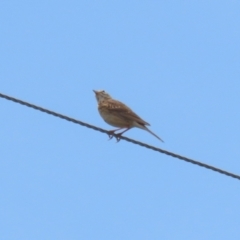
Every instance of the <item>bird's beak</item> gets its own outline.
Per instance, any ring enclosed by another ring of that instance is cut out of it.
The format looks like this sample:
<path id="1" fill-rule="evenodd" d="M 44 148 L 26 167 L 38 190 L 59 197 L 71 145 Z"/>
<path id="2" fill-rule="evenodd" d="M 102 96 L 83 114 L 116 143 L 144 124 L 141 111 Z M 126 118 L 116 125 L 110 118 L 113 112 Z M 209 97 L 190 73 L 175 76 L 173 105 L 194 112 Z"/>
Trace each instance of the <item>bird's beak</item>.
<path id="1" fill-rule="evenodd" d="M 96 95 L 97 91 L 94 90 L 93 91 Z"/>

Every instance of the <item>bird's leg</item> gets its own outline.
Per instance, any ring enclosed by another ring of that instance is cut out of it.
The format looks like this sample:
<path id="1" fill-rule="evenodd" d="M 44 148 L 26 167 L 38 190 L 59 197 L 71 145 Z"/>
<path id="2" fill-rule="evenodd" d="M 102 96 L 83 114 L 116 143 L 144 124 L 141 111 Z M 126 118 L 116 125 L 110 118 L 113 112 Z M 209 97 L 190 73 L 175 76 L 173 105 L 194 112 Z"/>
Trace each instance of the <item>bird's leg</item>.
<path id="1" fill-rule="evenodd" d="M 109 140 L 113 138 L 114 135 L 112 134 L 116 133 L 114 132 L 122 129 L 124 128 L 120 128 L 113 130 L 109 130 L 108 132 Z"/>
<path id="2" fill-rule="evenodd" d="M 117 140 L 118 143 L 120 140 L 120 136 L 124 133 L 130 129 L 131 129 L 131 127 L 127 127 L 125 130 L 115 135 L 118 135 L 116 136 L 115 136 Z"/>

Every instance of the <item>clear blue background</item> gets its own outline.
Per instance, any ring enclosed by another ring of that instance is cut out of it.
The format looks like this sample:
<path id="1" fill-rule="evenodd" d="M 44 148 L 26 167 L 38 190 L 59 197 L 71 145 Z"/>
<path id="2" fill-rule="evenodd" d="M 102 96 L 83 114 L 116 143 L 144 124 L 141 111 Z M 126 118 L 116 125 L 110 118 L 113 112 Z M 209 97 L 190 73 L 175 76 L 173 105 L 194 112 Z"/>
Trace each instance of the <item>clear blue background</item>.
<path id="1" fill-rule="evenodd" d="M 0 4 L 0 92 L 55 111 L 106 129 L 113 129 L 99 117 L 96 100 L 91 89 L 104 89 L 117 99 L 125 103 L 151 125 L 151 130 L 165 140 L 164 144 L 145 131 L 134 129 L 125 134 L 129 137 L 189 157 L 240 175 L 240 13 L 240 1 L 234 1 L 82 1 L 78 0 L 62 1 L 51 0 L 33 1 L 2 0 Z M 0 240 L 81 239 L 221 239 L 240 239 L 240 181 L 135 145 L 124 141 L 116 144 L 114 140 L 109 141 L 106 135 L 0 98 L 1 119 L 0 158 Z"/>

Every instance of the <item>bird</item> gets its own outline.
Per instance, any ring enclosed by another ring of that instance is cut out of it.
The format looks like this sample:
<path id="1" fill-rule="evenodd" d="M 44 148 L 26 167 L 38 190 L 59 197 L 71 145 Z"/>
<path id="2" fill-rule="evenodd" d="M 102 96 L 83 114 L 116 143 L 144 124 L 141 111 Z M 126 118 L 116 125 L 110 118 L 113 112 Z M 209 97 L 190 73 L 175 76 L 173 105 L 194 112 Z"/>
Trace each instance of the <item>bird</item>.
<path id="1" fill-rule="evenodd" d="M 92 90 L 95 94 L 96 99 L 98 103 L 98 109 L 99 113 L 105 122 L 112 126 L 117 127 L 119 128 L 112 130 L 108 131 L 109 138 L 112 139 L 113 136 L 116 137 L 118 143 L 120 140 L 120 136 L 127 131 L 134 127 L 136 127 L 147 131 L 161 141 L 164 142 L 163 140 L 154 133 L 146 127 L 151 125 L 150 124 L 141 118 L 127 106 L 121 102 L 112 98 L 108 93 L 103 90 Z M 119 130 L 123 130 L 124 129 L 125 130 L 117 134 L 115 132 Z"/>

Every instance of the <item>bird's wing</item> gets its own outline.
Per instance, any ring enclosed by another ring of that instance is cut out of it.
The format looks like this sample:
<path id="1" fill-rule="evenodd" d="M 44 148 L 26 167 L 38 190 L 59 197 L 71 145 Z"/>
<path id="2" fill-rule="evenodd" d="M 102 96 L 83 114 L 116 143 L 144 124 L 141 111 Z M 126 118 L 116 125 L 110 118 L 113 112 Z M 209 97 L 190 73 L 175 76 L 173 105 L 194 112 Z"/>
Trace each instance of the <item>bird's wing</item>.
<path id="1" fill-rule="evenodd" d="M 151 125 L 142 119 L 128 107 L 124 104 L 119 101 L 112 99 L 107 99 L 109 100 L 104 103 L 108 105 L 106 106 L 111 112 L 111 113 L 126 120 L 135 121 L 140 124 L 142 125 L 146 125 L 150 126 Z"/>

